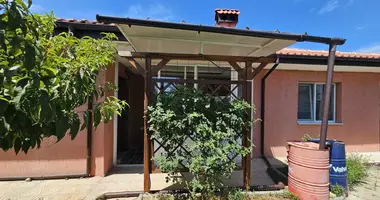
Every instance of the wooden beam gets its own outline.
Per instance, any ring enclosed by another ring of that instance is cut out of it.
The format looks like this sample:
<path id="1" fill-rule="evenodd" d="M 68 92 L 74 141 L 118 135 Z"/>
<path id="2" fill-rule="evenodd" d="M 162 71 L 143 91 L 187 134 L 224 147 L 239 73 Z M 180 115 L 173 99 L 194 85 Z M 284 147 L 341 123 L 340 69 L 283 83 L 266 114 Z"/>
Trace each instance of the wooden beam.
<path id="1" fill-rule="evenodd" d="M 151 169 L 150 150 L 151 145 L 150 136 L 148 133 L 148 109 L 149 101 L 151 98 L 150 89 L 151 91 L 151 59 L 147 56 L 145 60 L 146 69 L 144 79 L 144 111 L 143 115 L 144 135 L 144 192 L 149 192 L 150 190 L 150 173 Z"/>
<path id="2" fill-rule="evenodd" d="M 245 80 L 245 73 L 243 69 L 243 68 L 240 67 L 237 63 L 238 62 L 232 61 L 228 61 L 228 62 L 231 66 L 232 67 L 238 72 L 239 79 L 240 78 L 242 79 Z"/>
<path id="3" fill-rule="evenodd" d="M 227 62 L 232 60 L 236 62 L 242 62 L 251 61 L 255 63 L 273 63 L 276 61 L 276 57 L 274 54 L 266 57 L 257 57 L 237 56 L 215 55 L 190 54 L 182 54 L 160 53 L 149 53 L 134 52 L 130 52 L 130 54 L 124 54 L 123 56 L 131 58 L 145 58 L 148 53 L 152 60 L 153 59 L 161 59 L 182 60 L 204 60 L 221 61 L 225 61 Z"/>
<path id="4" fill-rule="evenodd" d="M 136 71 L 140 74 L 144 76 L 145 76 L 146 70 L 133 58 L 127 58 L 127 59 L 129 63 L 132 67 L 134 71 Z"/>
<path id="5" fill-rule="evenodd" d="M 130 64 L 127 58 L 119 56 L 120 55 L 116 55 L 116 61 L 121 63 L 129 70 L 133 73 L 136 74 L 140 74 L 138 70 L 137 72 L 137 69 L 133 67 L 130 67 Z"/>
<path id="6" fill-rule="evenodd" d="M 166 66 L 166 64 L 171 60 L 169 59 L 165 58 L 163 59 L 154 67 L 152 71 L 153 75 L 156 75 L 158 72 L 159 71 L 164 67 Z"/>
<path id="7" fill-rule="evenodd" d="M 247 80 L 251 80 L 257 76 L 268 64 L 269 63 L 262 63 L 257 67 L 256 67 L 252 73 L 252 75 L 250 79 L 247 78 Z"/>
<path id="8" fill-rule="evenodd" d="M 252 62 L 249 61 L 245 63 L 245 67 L 246 79 L 244 98 L 251 106 L 252 85 L 252 78 L 253 80 L 252 73 Z M 248 153 L 243 159 L 244 163 L 243 170 L 243 183 L 246 190 L 248 191 L 250 190 L 251 182 L 251 153 Z M 243 135 L 243 145 L 248 148 L 251 148 L 252 151 L 251 138 L 251 129 L 248 129 Z M 248 114 L 249 119 L 251 119 L 251 110 L 249 110 Z"/>

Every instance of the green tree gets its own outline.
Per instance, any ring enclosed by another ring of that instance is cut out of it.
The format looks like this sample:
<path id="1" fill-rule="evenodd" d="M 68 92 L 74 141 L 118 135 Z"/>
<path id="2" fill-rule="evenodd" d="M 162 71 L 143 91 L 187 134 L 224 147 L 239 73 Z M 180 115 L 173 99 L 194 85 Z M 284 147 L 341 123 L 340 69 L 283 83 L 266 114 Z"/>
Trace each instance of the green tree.
<path id="1" fill-rule="evenodd" d="M 168 173 L 168 180 L 184 184 L 191 192 L 193 199 L 197 199 L 196 193 L 200 193 L 203 199 L 211 199 L 215 192 L 222 192 L 225 187 L 223 180 L 228 179 L 236 168 L 234 158 L 246 156 L 251 150 L 251 147 L 244 147 L 240 142 L 243 136 L 243 133 L 249 131 L 253 123 L 249 117 L 250 109 L 254 109 L 246 101 L 240 100 L 235 100 L 231 102 L 228 98 L 223 99 L 202 93 L 202 91 L 185 87 L 179 87 L 171 93 L 159 95 L 155 104 L 149 107 L 149 129 L 152 134 L 152 138 L 158 140 L 165 152 L 160 155 L 155 155 L 154 159 L 159 166 L 162 172 Z M 179 178 L 177 174 L 181 168 L 187 168 L 192 177 L 188 180 L 183 177 Z"/>
<path id="2" fill-rule="evenodd" d="M 116 50 L 111 41 L 117 37 L 111 34 L 105 34 L 102 39 L 94 39 L 89 37 L 77 38 L 68 33 L 54 34 L 55 18 L 53 13 L 41 15 L 33 14 L 29 11 L 31 4 L 30 0 L 26 4 L 21 0 L 0 0 L 0 148 L 6 151 L 12 147 L 17 154 L 21 149 L 26 153 L 31 148 L 39 147 L 43 138 L 52 136 L 56 136 L 59 142 L 68 132 L 73 140 L 79 131 L 86 128 L 89 114 L 93 112 L 95 128 L 102 121 L 107 122 L 111 119 L 114 113 L 120 114 L 120 112 L 127 104 L 114 97 L 109 97 L 99 103 L 106 91 L 117 89 L 111 84 L 98 85 L 98 74 L 112 64 Z M 94 97 L 96 104 L 92 110 L 86 110 L 78 114 L 74 109 L 87 103 L 89 97 Z M 79 120 L 82 114 L 84 120 Z"/>

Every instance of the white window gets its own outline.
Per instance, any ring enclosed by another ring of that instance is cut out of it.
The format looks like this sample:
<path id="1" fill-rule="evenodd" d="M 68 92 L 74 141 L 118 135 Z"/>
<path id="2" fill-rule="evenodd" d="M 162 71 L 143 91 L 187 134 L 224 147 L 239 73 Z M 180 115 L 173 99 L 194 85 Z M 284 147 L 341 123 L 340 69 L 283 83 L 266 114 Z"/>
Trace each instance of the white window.
<path id="1" fill-rule="evenodd" d="M 298 83 L 298 121 L 303 122 L 321 122 L 323 114 L 323 96 L 325 88 L 325 84 L 313 83 Z M 336 115 L 336 85 L 333 83 L 332 87 L 330 103 L 329 111 L 328 120 L 335 123 Z"/>

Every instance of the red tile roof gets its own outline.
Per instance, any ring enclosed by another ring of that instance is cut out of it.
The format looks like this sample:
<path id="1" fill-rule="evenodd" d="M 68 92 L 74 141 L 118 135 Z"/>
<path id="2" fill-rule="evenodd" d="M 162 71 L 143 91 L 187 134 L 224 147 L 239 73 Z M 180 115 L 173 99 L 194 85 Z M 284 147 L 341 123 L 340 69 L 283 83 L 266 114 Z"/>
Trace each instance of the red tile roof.
<path id="1" fill-rule="evenodd" d="M 278 55 L 300 56 L 304 56 L 321 57 L 327 57 L 328 55 L 328 51 L 318 50 L 310 50 L 296 49 L 286 48 L 282 50 L 281 50 L 276 53 Z M 372 59 L 380 59 L 380 53 L 368 53 L 348 52 L 341 52 L 337 51 L 336 53 L 336 57 L 343 58 L 353 58 Z"/>
<path id="2" fill-rule="evenodd" d="M 240 13 L 240 11 L 236 9 L 215 9 L 215 13 L 216 12 L 219 14 L 234 14 L 239 15 Z"/>
<path id="3" fill-rule="evenodd" d="M 92 20 L 80 19 L 82 20 L 72 19 L 56 18 L 57 23 L 58 22 L 62 22 L 77 23 L 86 24 L 101 25 L 116 25 L 114 24 L 106 24 L 102 22 L 98 22 L 97 20 Z"/>
<path id="4" fill-rule="evenodd" d="M 282 50 L 281 50 L 276 53 L 278 55 L 298 56 L 317 57 L 327 57 L 328 55 L 328 51 L 318 50 L 310 50 L 298 49 L 286 48 Z M 337 51 L 336 56 L 336 57 L 341 58 L 351 58 L 372 59 L 380 59 L 380 53 L 369 53 L 347 52 L 341 52 Z M 81 19 L 83 20 L 69 19 L 58 18 L 55 20 L 59 22 L 78 23 L 83 24 L 102 25 L 106 25 L 115 26 L 115 24 L 106 24 L 102 22 L 99 22 L 95 20 L 91 20 Z M 237 14 L 241 13 L 237 10 L 217 9 L 215 11 L 219 13 L 223 13 L 234 12 L 233 14 Z"/>

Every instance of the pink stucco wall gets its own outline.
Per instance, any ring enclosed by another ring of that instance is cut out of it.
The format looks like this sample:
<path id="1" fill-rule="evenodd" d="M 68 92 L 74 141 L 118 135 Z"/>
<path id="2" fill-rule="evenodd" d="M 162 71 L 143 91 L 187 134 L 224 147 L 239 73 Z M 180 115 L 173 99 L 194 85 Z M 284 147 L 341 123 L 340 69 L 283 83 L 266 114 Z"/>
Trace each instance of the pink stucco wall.
<path id="1" fill-rule="evenodd" d="M 334 75 L 334 82 L 338 83 L 337 92 L 337 114 L 340 124 L 328 125 L 328 138 L 342 140 L 346 143 L 346 148 L 347 152 L 373 152 L 380 151 L 379 110 L 380 87 L 379 86 L 380 74 L 372 73 L 340 73 L 336 72 Z M 300 140 L 303 135 L 307 133 L 311 135 L 318 135 L 320 131 L 320 124 L 297 124 L 298 82 L 325 82 L 325 72 L 295 71 L 275 70 L 269 77 L 266 82 L 265 127 L 265 155 L 269 156 L 282 157 L 286 156 L 286 142 L 289 140 Z M 256 78 L 254 88 L 255 96 L 254 100 L 257 108 L 257 112 L 256 117 L 260 117 L 260 102 L 261 78 L 264 73 L 262 73 Z M 254 142 L 256 146 L 254 150 L 254 156 L 260 156 L 260 122 L 255 126 L 254 138 Z"/>
<path id="2" fill-rule="evenodd" d="M 32 149 L 26 154 L 20 151 L 17 156 L 12 148 L 6 152 L 0 151 L 0 178 L 44 177 L 49 176 L 71 175 L 84 174 L 86 173 L 86 149 L 87 131 L 83 129 L 77 136 L 75 140 L 72 140 L 68 135 L 56 144 L 57 139 L 54 137 L 44 139 L 40 149 Z M 84 109 L 77 109 L 82 110 Z"/>
<path id="3" fill-rule="evenodd" d="M 86 129 L 77 134 L 76 140 L 71 140 L 69 136 L 67 136 L 56 144 L 56 137 L 45 138 L 40 149 L 32 149 L 26 154 L 20 152 L 17 156 L 13 149 L 6 152 L 0 150 L 0 178 L 46 177 L 53 176 L 82 175 L 86 173 L 86 165 L 87 131 Z M 92 151 L 92 162 L 91 175 L 104 176 L 112 166 L 113 152 L 113 121 L 111 121 L 106 124 L 102 123 L 95 129 L 93 130 Z M 114 65 L 111 65 L 107 71 L 99 74 L 99 83 L 103 85 L 106 81 L 113 82 L 114 80 Z M 86 109 L 86 105 L 76 109 L 79 111 Z M 105 94 L 108 96 L 113 95 L 113 92 L 109 92 Z"/>
<path id="4" fill-rule="evenodd" d="M 343 140 L 347 145 L 347 151 L 373 152 L 380 151 L 379 121 L 380 75 L 373 73 L 347 73 L 334 73 L 334 82 L 339 84 L 337 95 L 337 114 L 340 124 L 329 126 L 328 132 L 329 138 Z M 325 82 L 325 72 L 275 70 L 266 81 L 265 155 L 270 156 L 282 157 L 286 156 L 286 140 L 298 140 L 306 133 L 314 135 L 318 134 L 320 130 L 320 125 L 301 125 L 297 123 L 298 82 Z M 86 148 L 87 134 L 85 129 L 73 141 L 68 137 L 55 144 L 55 138 L 48 138 L 43 141 L 41 149 L 29 151 L 27 155 L 20 153 L 16 156 L 14 151 L 0 152 L 0 178 L 31 177 L 86 174 Z M 113 121 L 106 124 L 101 123 L 98 128 L 93 130 L 91 175 L 104 176 L 112 166 L 113 156 Z M 257 111 L 255 116 L 260 118 L 260 101 L 261 79 L 265 72 L 261 72 L 254 80 L 254 101 Z M 261 125 L 259 121 L 254 128 L 253 140 L 255 145 L 254 156 L 260 156 L 260 131 Z M 99 75 L 100 84 L 114 81 L 114 66 L 112 65 L 107 72 Z M 113 93 L 107 93 L 108 97 Z M 78 110 L 86 108 L 82 107 Z"/>

